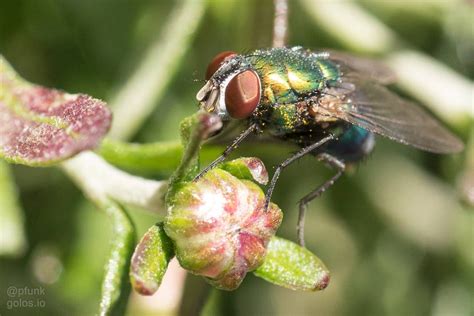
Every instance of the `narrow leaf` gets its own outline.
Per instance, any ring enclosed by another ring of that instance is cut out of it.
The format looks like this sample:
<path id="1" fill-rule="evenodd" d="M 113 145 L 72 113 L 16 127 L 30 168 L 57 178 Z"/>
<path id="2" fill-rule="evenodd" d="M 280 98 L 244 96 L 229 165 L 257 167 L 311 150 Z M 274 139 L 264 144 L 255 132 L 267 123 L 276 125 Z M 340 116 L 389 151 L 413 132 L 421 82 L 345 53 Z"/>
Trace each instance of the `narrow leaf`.
<path id="1" fill-rule="evenodd" d="M 127 281 L 126 275 L 130 265 L 130 259 L 135 241 L 135 230 L 132 223 L 125 210 L 115 203 L 111 201 L 104 201 L 99 205 L 111 219 L 113 230 L 113 236 L 111 242 L 111 247 L 105 267 L 105 275 L 103 280 L 99 310 L 99 315 L 123 315 L 130 290 L 130 285 Z"/>
<path id="2" fill-rule="evenodd" d="M 314 291 L 325 289 L 329 283 L 330 277 L 329 273 L 322 261 L 307 249 L 283 238 L 273 237 L 270 241 L 267 249 L 267 253 L 264 263 L 254 271 L 255 275 L 277 285 L 295 290 Z"/>
<path id="3" fill-rule="evenodd" d="M 219 168 L 227 171 L 236 177 L 240 179 L 245 179 L 258 182 L 258 183 L 263 185 L 267 184 L 268 180 L 268 173 L 263 163 L 260 159 L 253 157 L 243 157 L 227 162 L 223 163 Z"/>
<path id="4" fill-rule="evenodd" d="M 137 246 L 133 255 L 131 263 L 130 274 L 131 283 L 134 290 L 143 295 L 152 295 L 157 291 L 161 283 L 163 277 L 167 269 L 169 261 L 171 260 L 174 255 L 173 246 L 171 241 L 164 231 L 162 224 L 158 224 L 151 227 L 145 234 Z"/>
<path id="5" fill-rule="evenodd" d="M 82 94 L 70 94 L 54 89 L 50 89 L 29 83 L 18 76 L 4 58 L 0 56 L 0 157 L 10 162 L 35 166 L 49 165 L 70 157 L 82 151 L 94 148 L 109 129 L 111 121 L 111 113 L 104 102 Z"/>

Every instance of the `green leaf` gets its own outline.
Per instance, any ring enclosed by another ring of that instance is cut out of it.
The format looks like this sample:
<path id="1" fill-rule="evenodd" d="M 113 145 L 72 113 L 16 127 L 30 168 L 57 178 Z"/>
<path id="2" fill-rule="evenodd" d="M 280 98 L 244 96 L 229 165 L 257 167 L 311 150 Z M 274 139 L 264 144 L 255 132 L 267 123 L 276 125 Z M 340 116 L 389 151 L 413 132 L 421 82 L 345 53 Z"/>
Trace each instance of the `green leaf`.
<path id="1" fill-rule="evenodd" d="M 111 242 L 111 247 L 107 262 L 105 266 L 105 274 L 102 287 L 99 311 L 99 315 L 122 315 L 126 306 L 127 301 L 130 290 L 130 285 L 127 281 L 126 275 L 130 264 L 130 258 L 135 240 L 135 231 L 132 222 L 124 209 L 112 201 L 105 201 L 99 205 L 112 220 L 113 232 L 113 236 Z"/>
<path id="2" fill-rule="evenodd" d="M 0 157 L 10 162 L 35 166 L 51 165 L 70 157 L 84 150 L 92 149 L 97 146 L 100 140 L 108 131 L 111 121 L 111 113 L 104 102 L 82 94 L 69 94 L 62 91 L 47 88 L 32 84 L 19 77 L 5 59 L 0 55 Z"/>
<path id="3" fill-rule="evenodd" d="M 134 290 L 143 295 L 152 295 L 157 291 L 161 283 L 163 277 L 167 269 L 169 261 L 171 260 L 174 255 L 173 245 L 171 241 L 164 231 L 162 222 L 151 227 L 145 234 L 137 246 L 133 255 L 131 263 L 130 278 Z"/>
<path id="4" fill-rule="evenodd" d="M 255 275 L 277 285 L 295 290 L 312 291 L 322 290 L 327 287 L 330 279 L 329 272 L 321 260 L 307 249 L 283 238 L 273 237 L 268 245 L 266 258 L 263 264 L 253 272 Z"/>
<path id="5" fill-rule="evenodd" d="M 230 173 L 236 177 L 240 179 L 246 179 L 251 181 L 255 181 L 263 185 L 267 184 L 268 180 L 268 173 L 263 163 L 260 159 L 253 157 L 243 157 L 222 164 L 218 167 Z"/>

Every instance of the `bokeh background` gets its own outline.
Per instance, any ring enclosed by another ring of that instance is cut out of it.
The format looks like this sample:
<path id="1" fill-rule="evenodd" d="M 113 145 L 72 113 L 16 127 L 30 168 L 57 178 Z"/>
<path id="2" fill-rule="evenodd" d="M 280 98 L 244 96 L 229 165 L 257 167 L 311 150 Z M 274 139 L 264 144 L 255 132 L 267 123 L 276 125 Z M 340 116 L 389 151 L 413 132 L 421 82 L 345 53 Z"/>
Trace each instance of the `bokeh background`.
<path id="1" fill-rule="evenodd" d="M 448 76 L 426 76 L 418 86 L 410 85 L 410 75 L 393 88 L 409 98 L 419 99 L 468 144 L 466 152 L 457 155 L 441 156 L 425 153 L 379 138 L 374 152 L 366 161 L 355 167 L 320 198 L 311 204 L 307 218 L 307 246 L 325 262 L 332 274 L 330 286 L 321 293 L 301 293 L 279 288 L 249 274 L 236 292 L 212 292 L 212 304 L 206 307 L 208 314 L 237 315 L 473 315 L 474 272 L 473 233 L 474 215 L 472 207 L 473 187 L 472 119 L 473 115 L 472 84 L 474 73 L 473 1 L 442 0 L 356 1 L 302 0 L 290 2 L 288 44 L 316 48 L 328 47 L 386 59 L 416 75 L 435 69 Z M 195 95 L 201 86 L 207 64 L 215 54 L 226 49 L 242 52 L 272 45 L 273 3 L 269 0 L 152 1 L 108 0 L 88 1 L 60 0 L 1 0 L 0 5 L 0 51 L 24 77 L 33 82 L 71 92 L 83 92 L 118 105 L 117 97 L 138 70 L 146 69 L 141 80 L 155 84 L 158 92 L 149 98 L 151 113 L 134 129 L 127 129 L 122 120 L 114 126 L 113 134 L 140 143 L 178 139 L 178 121 L 197 110 Z M 92 315 L 97 311 L 104 265 L 111 234 L 110 224 L 106 216 L 85 200 L 69 178 L 56 168 L 32 168 L 0 164 L 0 221 L 13 223 L 0 232 L 0 315 Z M 283 172 L 274 194 L 274 200 L 286 215 L 278 235 L 296 240 L 297 200 L 333 174 L 310 157 L 303 159 Z M 145 300 L 132 293 L 127 315 L 176 315 L 180 305 L 182 276 L 177 269 L 157 295 Z M 45 307 L 10 309 L 5 305 L 9 286 L 45 289 Z M 263 146 L 249 143 L 238 150 L 234 156 L 260 156 L 269 168 L 286 158 L 295 148 L 274 144 Z M 159 218 L 137 210 L 129 210 L 140 235 Z M 441 85 L 445 97 L 456 101 L 441 106 L 422 93 Z M 203 285 L 194 279 L 187 286 L 183 302 Z M 141 174 L 150 178 L 165 179 L 173 170 Z M 422 59 L 403 59 L 406 50 Z"/>

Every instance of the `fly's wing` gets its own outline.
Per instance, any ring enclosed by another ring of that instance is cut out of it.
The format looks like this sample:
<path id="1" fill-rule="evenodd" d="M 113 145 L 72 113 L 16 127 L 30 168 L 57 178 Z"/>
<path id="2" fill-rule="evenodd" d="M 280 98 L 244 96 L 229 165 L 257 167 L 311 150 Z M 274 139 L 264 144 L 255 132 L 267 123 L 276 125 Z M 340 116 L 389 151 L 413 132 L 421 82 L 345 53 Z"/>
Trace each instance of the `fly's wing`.
<path id="1" fill-rule="evenodd" d="M 356 56 L 340 52 L 328 50 L 327 53 L 327 58 L 339 65 L 339 68 L 343 76 L 349 78 L 364 78 L 378 82 L 384 85 L 390 84 L 396 81 L 396 75 L 390 68 L 380 61 Z"/>
<path id="2" fill-rule="evenodd" d="M 461 141 L 429 114 L 415 104 L 399 97 L 384 87 L 374 82 L 359 79 L 349 78 L 335 87 L 329 88 L 318 101 L 320 114 L 338 118 L 401 143 L 413 146 L 426 151 L 437 153 L 453 153 L 461 151 L 464 147 Z"/>

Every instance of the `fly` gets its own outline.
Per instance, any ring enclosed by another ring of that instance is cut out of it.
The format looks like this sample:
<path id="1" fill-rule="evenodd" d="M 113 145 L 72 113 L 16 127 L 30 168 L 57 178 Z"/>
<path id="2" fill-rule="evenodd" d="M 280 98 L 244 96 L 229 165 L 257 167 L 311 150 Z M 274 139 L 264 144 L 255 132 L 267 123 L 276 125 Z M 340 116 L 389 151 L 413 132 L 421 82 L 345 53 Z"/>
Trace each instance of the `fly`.
<path id="1" fill-rule="evenodd" d="M 284 168 L 305 155 L 311 154 L 337 171 L 332 177 L 302 198 L 299 203 L 298 232 L 299 243 L 304 246 L 304 217 L 308 203 L 329 188 L 344 172 L 346 165 L 360 161 L 372 151 L 375 144 L 374 133 L 404 144 L 426 151 L 443 154 L 454 153 L 463 150 L 463 143 L 429 114 L 416 104 L 401 98 L 386 88 L 395 78 L 391 70 L 379 62 L 342 53 L 329 51 L 315 52 L 298 47 L 264 49 L 243 55 L 227 51 L 216 56 L 208 66 L 206 76 L 207 82 L 196 95 L 202 110 L 217 114 L 223 121 L 244 120 L 247 124 L 246 128 L 217 159 L 201 171 L 197 178 L 221 162 L 249 135 L 263 131 L 278 139 L 293 143 L 302 149 L 278 165 L 266 192 L 266 208 L 280 174 Z"/>

